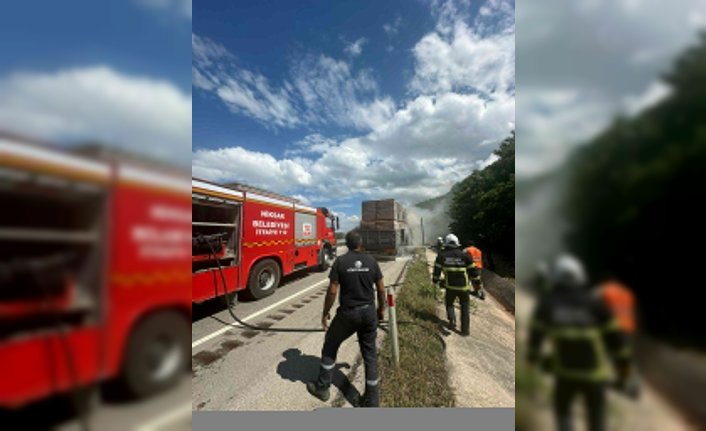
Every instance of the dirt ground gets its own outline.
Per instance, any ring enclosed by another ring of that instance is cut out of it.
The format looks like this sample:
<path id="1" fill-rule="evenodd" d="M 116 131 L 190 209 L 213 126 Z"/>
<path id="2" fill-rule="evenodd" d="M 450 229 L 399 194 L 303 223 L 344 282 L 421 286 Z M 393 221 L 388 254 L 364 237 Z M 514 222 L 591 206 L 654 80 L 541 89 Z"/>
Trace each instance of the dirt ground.
<path id="1" fill-rule="evenodd" d="M 446 343 L 447 362 L 449 369 L 450 386 L 453 390 L 457 407 L 515 407 L 515 317 L 498 301 L 489 294 L 483 302 L 471 297 L 476 306 L 472 306 L 471 323 L 471 337 L 463 337 L 459 334 L 445 331 L 444 336 Z M 440 319 L 446 322 L 446 314 L 444 304 L 439 304 L 436 310 Z M 427 250 L 427 260 L 432 268 L 436 254 L 431 250 Z M 456 303 L 457 317 L 461 311 Z"/>

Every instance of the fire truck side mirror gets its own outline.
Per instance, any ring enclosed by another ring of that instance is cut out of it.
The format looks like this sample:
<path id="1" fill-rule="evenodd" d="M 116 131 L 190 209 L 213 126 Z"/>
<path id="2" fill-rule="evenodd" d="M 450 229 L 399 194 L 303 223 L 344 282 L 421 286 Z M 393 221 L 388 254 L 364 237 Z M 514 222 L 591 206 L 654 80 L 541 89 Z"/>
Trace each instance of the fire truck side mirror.
<path id="1" fill-rule="evenodd" d="M 340 230 L 340 221 L 338 216 L 336 216 L 336 230 Z"/>

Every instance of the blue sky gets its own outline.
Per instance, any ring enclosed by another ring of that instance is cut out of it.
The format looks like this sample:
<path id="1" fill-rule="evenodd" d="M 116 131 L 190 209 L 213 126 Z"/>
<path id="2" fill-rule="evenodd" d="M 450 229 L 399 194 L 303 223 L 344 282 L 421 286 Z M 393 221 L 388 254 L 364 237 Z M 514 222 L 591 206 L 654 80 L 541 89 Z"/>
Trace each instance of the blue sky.
<path id="1" fill-rule="evenodd" d="M 47 2 L 31 0 L 4 4 L 0 20 L 0 52 L 4 53 L 0 67 L 0 128 L 58 143 L 68 143 L 86 139 L 97 140 L 185 166 L 190 164 L 191 118 L 191 0 L 152 0 Z"/>
<path id="2" fill-rule="evenodd" d="M 245 4 L 241 2 L 199 1 L 193 9 L 193 175 L 217 181 L 242 181 L 302 198 L 314 205 L 327 205 L 343 215 L 346 229 L 356 224 L 362 199 L 395 197 L 409 204 L 447 192 L 452 184 L 492 161 L 492 152 L 514 126 L 514 2 L 503 0 L 480 1 L 389 1 L 385 2 L 264 1 Z"/>

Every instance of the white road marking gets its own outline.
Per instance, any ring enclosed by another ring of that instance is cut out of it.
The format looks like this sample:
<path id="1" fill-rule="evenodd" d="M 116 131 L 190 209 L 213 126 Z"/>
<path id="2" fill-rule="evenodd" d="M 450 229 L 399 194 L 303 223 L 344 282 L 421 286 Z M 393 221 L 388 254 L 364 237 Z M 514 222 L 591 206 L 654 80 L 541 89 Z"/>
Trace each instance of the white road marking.
<path id="1" fill-rule="evenodd" d="M 247 322 L 272 309 L 277 307 L 286 302 L 315 288 L 330 281 L 328 279 L 324 279 L 288 297 L 244 318 L 241 318 L 242 321 Z M 234 327 L 240 328 L 244 327 L 236 322 L 223 327 L 216 331 L 197 340 L 192 343 L 192 349 L 203 343 L 220 335 Z"/>
<path id="2" fill-rule="evenodd" d="M 170 411 L 163 415 L 142 424 L 137 427 L 134 431 L 152 431 L 157 430 L 164 426 L 182 419 L 191 416 L 192 412 L 192 408 L 191 403 L 187 405 L 183 405 L 175 409 Z"/>

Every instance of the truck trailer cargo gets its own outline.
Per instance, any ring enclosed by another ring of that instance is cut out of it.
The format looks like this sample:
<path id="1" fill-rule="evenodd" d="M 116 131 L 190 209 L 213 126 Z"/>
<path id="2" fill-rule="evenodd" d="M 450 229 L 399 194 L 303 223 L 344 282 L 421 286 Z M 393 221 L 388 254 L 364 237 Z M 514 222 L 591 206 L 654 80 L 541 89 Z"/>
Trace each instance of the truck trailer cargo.
<path id="1" fill-rule="evenodd" d="M 405 208 L 398 202 L 393 199 L 385 199 L 383 200 L 371 200 L 362 202 L 361 219 L 359 230 L 362 238 L 364 249 L 368 252 L 379 255 L 394 256 L 400 254 L 404 247 L 412 244 L 411 232 L 407 223 L 407 213 Z"/>

